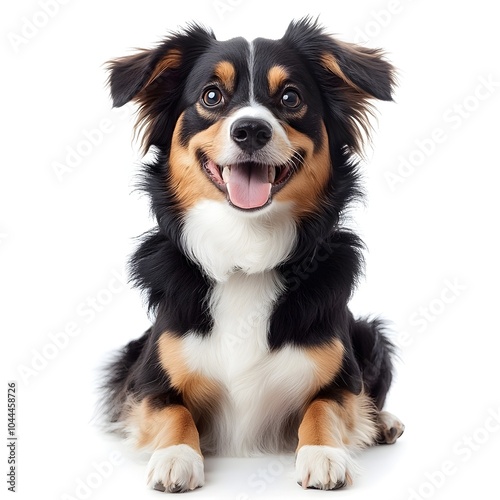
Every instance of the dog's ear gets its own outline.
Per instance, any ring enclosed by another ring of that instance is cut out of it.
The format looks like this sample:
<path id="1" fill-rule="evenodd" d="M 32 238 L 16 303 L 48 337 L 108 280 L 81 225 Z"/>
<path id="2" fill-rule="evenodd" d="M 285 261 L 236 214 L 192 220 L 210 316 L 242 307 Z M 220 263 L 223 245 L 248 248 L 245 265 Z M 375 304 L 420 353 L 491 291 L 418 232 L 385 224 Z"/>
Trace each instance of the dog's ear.
<path id="1" fill-rule="evenodd" d="M 395 82 L 394 67 L 384 59 L 384 52 L 378 49 L 372 49 L 340 41 L 326 34 L 321 26 L 314 22 L 310 17 L 306 17 L 290 24 L 283 38 L 288 43 L 292 45 L 305 55 L 310 60 L 318 63 L 326 70 L 340 78 L 347 84 L 356 90 L 366 93 L 371 97 L 383 100 L 392 100 L 392 90 Z"/>
<path id="2" fill-rule="evenodd" d="M 356 45 L 338 41 L 331 38 L 330 45 L 321 56 L 322 65 L 333 74 L 339 77 L 355 90 L 366 93 L 370 97 L 386 101 L 391 101 L 394 82 L 394 67 L 383 58 L 383 52 L 378 49 L 371 49 Z"/>
<path id="3" fill-rule="evenodd" d="M 109 84 L 114 107 L 120 107 L 132 100 L 138 103 L 139 111 L 136 130 L 143 132 L 142 145 L 145 152 L 152 144 L 161 147 L 167 144 L 177 117 L 177 109 L 182 96 L 185 81 L 195 62 L 215 40 L 213 32 L 197 24 L 192 24 L 182 31 L 172 35 L 151 50 L 144 50 L 132 55 L 108 62 L 109 76 Z"/>
<path id="4" fill-rule="evenodd" d="M 108 62 L 108 69 L 110 73 L 108 81 L 114 106 L 119 107 L 136 98 L 139 93 L 153 83 L 158 77 L 170 74 L 171 78 L 176 75 L 172 74 L 182 66 L 187 66 L 195 60 L 215 39 L 213 32 L 197 24 L 190 24 L 185 30 L 173 34 L 160 43 L 156 48 L 149 50 L 142 50 L 135 54 L 113 60 Z"/>
<path id="5" fill-rule="evenodd" d="M 144 50 L 132 55 L 116 59 L 108 63 L 108 68 L 110 72 L 109 79 L 109 85 L 114 107 L 120 107 L 135 98 L 139 92 L 152 83 L 159 76 L 164 72 L 178 68 L 182 60 L 182 54 L 178 49 L 174 48 L 168 50 L 167 46 L 162 51 L 161 47 L 151 50 Z"/>
<path id="6" fill-rule="evenodd" d="M 370 131 L 369 115 L 373 112 L 369 101 L 374 98 L 390 102 L 395 82 L 395 71 L 392 65 L 384 59 L 384 54 L 381 50 L 368 48 L 340 41 L 326 34 L 322 28 L 309 17 L 290 23 L 283 40 L 305 57 L 315 75 L 329 110 L 336 120 L 336 125 L 342 136 L 341 141 L 354 151 L 361 152 L 363 139 L 360 129 L 368 136 Z"/>

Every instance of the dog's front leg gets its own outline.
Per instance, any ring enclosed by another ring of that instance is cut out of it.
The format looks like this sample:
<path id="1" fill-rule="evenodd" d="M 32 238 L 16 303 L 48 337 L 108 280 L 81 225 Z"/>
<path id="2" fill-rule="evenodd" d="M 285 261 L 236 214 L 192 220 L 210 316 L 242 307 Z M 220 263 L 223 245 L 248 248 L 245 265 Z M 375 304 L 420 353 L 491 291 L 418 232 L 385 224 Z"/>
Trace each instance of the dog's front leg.
<path id="1" fill-rule="evenodd" d="M 147 468 L 147 481 L 149 486 L 162 491 L 177 492 L 182 492 L 201 487 L 204 483 L 204 470 L 203 459 L 200 448 L 199 434 L 191 414 L 185 406 L 178 404 L 164 406 L 156 400 L 145 398 L 133 410 L 131 416 L 138 431 L 138 446 L 154 450 Z"/>
<path id="2" fill-rule="evenodd" d="M 305 488 L 312 488 L 328 490 L 336 489 L 352 483 L 352 479 L 356 472 L 356 465 L 352 457 L 353 449 L 367 446 L 373 443 L 377 435 L 377 429 L 372 409 L 369 401 L 364 394 L 356 395 L 346 391 L 341 391 L 335 399 L 321 398 L 313 400 L 308 407 L 299 428 L 299 441 L 296 460 L 297 481 Z"/>

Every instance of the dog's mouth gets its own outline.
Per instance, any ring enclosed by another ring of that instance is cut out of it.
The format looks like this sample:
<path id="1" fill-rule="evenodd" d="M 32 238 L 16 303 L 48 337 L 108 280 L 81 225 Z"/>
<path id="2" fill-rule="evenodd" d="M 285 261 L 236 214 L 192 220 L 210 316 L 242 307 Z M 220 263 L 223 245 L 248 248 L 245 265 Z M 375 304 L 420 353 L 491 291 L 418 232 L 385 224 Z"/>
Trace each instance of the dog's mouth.
<path id="1" fill-rule="evenodd" d="M 260 209 L 271 203 L 273 195 L 285 186 L 299 166 L 299 156 L 294 156 L 288 162 L 278 165 L 268 165 L 263 163 L 245 162 L 222 166 L 207 158 L 201 158 L 202 165 L 210 180 L 222 191 L 226 193 L 229 202 L 235 207 L 247 211 Z"/>

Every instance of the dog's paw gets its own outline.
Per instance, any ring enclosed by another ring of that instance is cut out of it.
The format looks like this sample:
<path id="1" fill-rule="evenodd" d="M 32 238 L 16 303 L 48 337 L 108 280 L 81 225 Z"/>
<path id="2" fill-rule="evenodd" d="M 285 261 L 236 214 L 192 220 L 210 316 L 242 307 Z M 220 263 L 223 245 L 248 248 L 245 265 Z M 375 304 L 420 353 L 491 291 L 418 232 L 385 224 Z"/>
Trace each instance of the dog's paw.
<path id="1" fill-rule="evenodd" d="M 204 485 L 204 471 L 203 458 L 191 447 L 184 444 L 180 444 L 156 450 L 153 454 L 148 464 L 147 473 L 147 482 L 150 487 L 156 490 L 170 492 L 183 492 L 195 489 Z"/>
<path id="2" fill-rule="evenodd" d="M 381 411 L 378 416 L 377 422 L 378 428 L 378 435 L 377 442 L 380 444 L 391 444 L 395 443 L 398 438 L 402 435 L 405 429 L 404 425 L 397 417 L 386 411 Z"/>
<path id="3" fill-rule="evenodd" d="M 326 490 L 331 490 L 341 488 L 348 484 L 352 484 L 352 478 L 356 471 L 356 466 L 348 451 L 342 448 L 326 446 L 310 445 L 306 445 L 299 449 L 296 460 L 296 464 L 297 482 L 304 488 L 312 488 Z"/>

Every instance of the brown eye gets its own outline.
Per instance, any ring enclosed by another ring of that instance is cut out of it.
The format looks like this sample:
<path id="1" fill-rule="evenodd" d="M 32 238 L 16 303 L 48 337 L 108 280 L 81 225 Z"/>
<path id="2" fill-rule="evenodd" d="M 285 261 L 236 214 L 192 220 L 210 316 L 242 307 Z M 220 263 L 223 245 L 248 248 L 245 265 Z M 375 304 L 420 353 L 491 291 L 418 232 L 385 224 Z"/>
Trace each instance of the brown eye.
<path id="1" fill-rule="evenodd" d="M 214 88 L 207 89 L 204 93 L 202 97 L 203 103 L 208 107 L 213 107 L 218 105 L 223 102 L 223 96 L 221 91 L 217 88 L 213 87 Z"/>
<path id="2" fill-rule="evenodd" d="M 300 96 L 299 96 L 298 92 L 292 89 L 286 89 L 283 94 L 281 100 L 281 101 L 283 105 L 289 108 L 295 108 L 299 106 L 301 102 Z"/>

